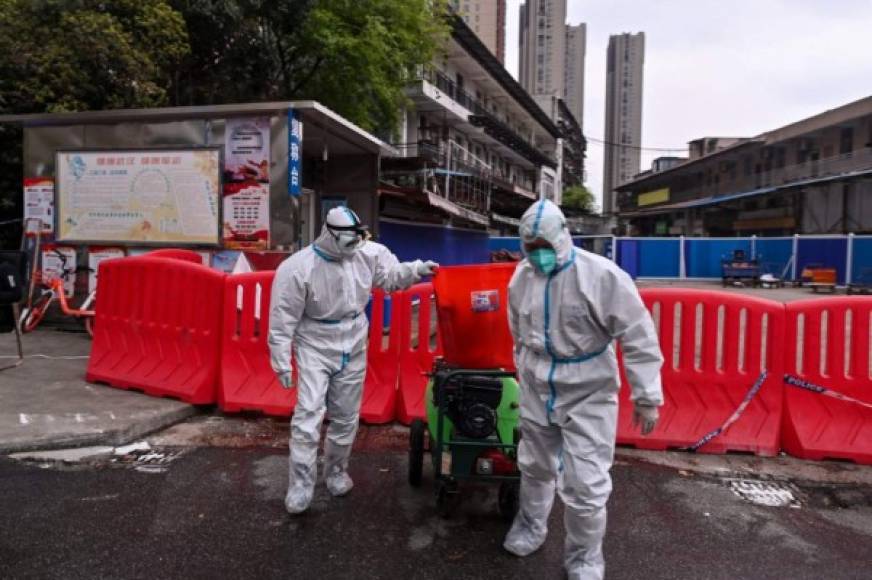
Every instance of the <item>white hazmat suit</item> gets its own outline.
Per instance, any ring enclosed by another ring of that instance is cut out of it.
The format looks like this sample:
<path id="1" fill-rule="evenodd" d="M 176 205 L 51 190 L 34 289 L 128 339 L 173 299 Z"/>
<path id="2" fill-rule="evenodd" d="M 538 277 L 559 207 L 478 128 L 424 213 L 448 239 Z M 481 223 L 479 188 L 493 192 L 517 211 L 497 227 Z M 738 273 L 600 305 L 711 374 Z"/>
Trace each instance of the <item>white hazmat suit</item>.
<path id="1" fill-rule="evenodd" d="M 374 286 L 389 292 L 406 288 L 434 271 L 436 263 L 417 261 L 402 264 L 384 245 L 362 240 L 364 230 L 355 214 L 344 206 L 328 212 L 325 226 L 315 243 L 292 255 L 280 265 L 273 281 L 270 314 L 269 344 L 272 368 L 285 388 L 292 388 L 291 361 L 292 346 L 296 357 L 299 381 L 297 404 L 291 423 L 289 486 L 285 504 L 289 513 L 301 513 L 308 508 L 314 493 L 320 427 L 326 411 L 329 417 L 324 454 L 324 479 L 329 492 L 336 497 L 348 493 L 353 484 L 347 472 L 348 460 L 357 430 L 366 365 L 368 321 L 364 312 Z"/>
<path id="2" fill-rule="evenodd" d="M 515 356 L 521 390 L 521 440 L 519 450 L 519 466 L 522 476 L 519 512 L 504 542 L 505 550 L 523 557 L 539 549 L 547 536 L 547 522 L 557 488 L 565 505 L 565 566 L 570 579 L 601 579 L 604 574 L 602 543 L 606 525 L 606 504 L 612 488 L 609 472 L 613 461 L 618 411 L 619 371 L 614 342 L 620 341 L 637 417 L 643 421 L 643 433 L 653 429 L 662 400 L 660 370 L 663 360 L 653 322 L 631 278 L 610 260 L 574 247 L 561 210 L 548 200 L 535 203 L 522 217 L 520 231 L 522 244 L 549 243 L 553 268 L 546 275 L 530 256 L 520 263 L 509 285 L 509 321 L 515 344 Z"/>

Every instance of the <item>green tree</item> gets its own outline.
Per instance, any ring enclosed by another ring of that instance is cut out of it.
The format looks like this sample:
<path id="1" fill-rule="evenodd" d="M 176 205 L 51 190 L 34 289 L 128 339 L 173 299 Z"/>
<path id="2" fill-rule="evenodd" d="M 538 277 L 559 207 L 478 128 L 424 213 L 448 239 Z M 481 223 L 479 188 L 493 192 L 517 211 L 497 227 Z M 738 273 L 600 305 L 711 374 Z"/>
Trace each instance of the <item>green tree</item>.
<path id="1" fill-rule="evenodd" d="M 134 107 L 159 106 L 169 102 L 167 91 L 175 69 L 189 52 L 188 41 L 183 18 L 164 0 L 0 0 L 0 114 L 31 113 Z M 21 217 L 21 130 L 8 126 L 0 126 L 0 222 Z M 13 246 L 19 234 L 17 228 L 2 226 L 0 230 L 0 245 Z"/>
<path id="2" fill-rule="evenodd" d="M 562 203 L 562 208 L 584 213 L 594 213 L 597 209 L 594 195 L 583 185 L 575 185 L 563 190 Z"/>
<path id="3" fill-rule="evenodd" d="M 316 99 L 369 131 L 388 132 L 397 126 L 400 110 L 406 103 L 404 92 L 410 69 L 432 60 L 448 31 L 445 0 L 173 0 L 173 4 L 185 17 L 191 39 L 192 53 L 187 65 L 177 78 L 175 94 L 179 104 L 304 99 Z"/>
<path id="4" fill-rule="evenodd" d="M 168 102 L 167 87 L 171 78 L 170 72 L 187 54 L 189 49 L 183 18 L 164 0 L 0 0 L 0 109 L 5 113 L 68 111 L 163 105 Z"/>

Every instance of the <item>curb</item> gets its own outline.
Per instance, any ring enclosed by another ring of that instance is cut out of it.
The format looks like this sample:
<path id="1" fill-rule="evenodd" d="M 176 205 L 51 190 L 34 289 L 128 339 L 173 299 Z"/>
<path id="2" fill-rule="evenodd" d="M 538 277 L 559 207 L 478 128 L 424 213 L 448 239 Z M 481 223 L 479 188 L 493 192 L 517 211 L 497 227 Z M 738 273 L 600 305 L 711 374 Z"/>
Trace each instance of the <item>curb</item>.
<path id="1" fill-rule="evenodd" d="M 175 425 L 201 412 L 196 406 L 187 406 L 179 409 L 157 415 L 141 421 L 135 421 L 132 425 L 122 428 L 101 432 L 97 432 L 78 435 L 66 435 L 62 434 L 25 441 L 12 443 L 0 442 L 0 455 L 7 455 L 12 453 L 49 450 L 63 448 L 99 446 L 110 446 L 115 447 L 127 444 L 154 432 Z"/>

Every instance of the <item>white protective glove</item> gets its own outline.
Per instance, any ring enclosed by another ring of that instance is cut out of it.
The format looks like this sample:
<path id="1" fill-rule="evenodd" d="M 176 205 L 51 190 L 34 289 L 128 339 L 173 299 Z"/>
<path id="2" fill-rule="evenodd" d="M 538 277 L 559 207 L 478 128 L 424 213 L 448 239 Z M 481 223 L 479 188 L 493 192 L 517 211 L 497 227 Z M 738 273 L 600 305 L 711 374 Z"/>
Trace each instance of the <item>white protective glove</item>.
<path id="1" fill-rule="evenodd" d="M 431 261 L 426 261 L 419 264 L 417 268 L 417 274 L 422 277 L 427 276 L 432 276 L 439 267 L 438 263 Z"/>
<path id="2" fill-rule="evenodd" d="M 634 406 L 633 423 L 633 427 L 641 425 L 641 434 L 645 436 L 651 433 L 654 429 L 659 419 L 659 412 L 657 407 L 652 405 L 637 402 Z"/>
<path id="3" fill-rule="evenodd" d="M 289 390 L 295 388 L 296 386 L 293 375 L 293 373 L 289 371 L 285 371 L 276 375 L 283 389 Z"/>

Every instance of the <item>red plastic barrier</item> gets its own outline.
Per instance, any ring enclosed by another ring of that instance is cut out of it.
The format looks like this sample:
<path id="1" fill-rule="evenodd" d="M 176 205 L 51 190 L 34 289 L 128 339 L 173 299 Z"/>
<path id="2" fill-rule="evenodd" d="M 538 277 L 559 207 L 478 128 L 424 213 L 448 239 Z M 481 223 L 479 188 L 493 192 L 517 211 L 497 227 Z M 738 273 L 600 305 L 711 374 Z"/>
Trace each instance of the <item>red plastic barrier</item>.
<path id="1" fill-rule="evenodd" d="M 397 312 L 401 321 L 399 363 L 399 384 L 397 402 L 397 419 L 404 424 L 410 424 L 413 419 L 425 417 L 424 396 L 428 379 L 427 374 L 431 371 L 435 357 L 441 356 L 441 342 L 438 335 L 434 351 L 431 342 L 432 302 L 434 294 L 432 284 L 426 283 L 416 285 L 396 296 Z M 418 318 L 413 317 L 413 310 L 416 303 L 418 308 Z M 417 343 L 413 345 L 412 337 L 413 329 L 416 331 Z"/>
<path id="2" fill-rule="evenodd" d="M 88 381 L 105 383 L 123 389 L 138 389 L 155 396 L 170 396 L 194 404 L 213 403 L 216 399 L 220 361 L 224 275 L 206 267 L 185 261 L 140 256 L 105 261 L 99 265 L 98 289 L 100 305 L 97 310 L 94 339 L 86 376 Z"/>
<path id="3" fill-rule="evenodd" d="M 384 322 L 385 292 L 375 289 L 372 296 L 366 380 L 364 386 L 360 417 L 363 422 L 378 424 L 392 422 L 395 416 L 399 363 L 399 334 L 400 321 L 392 315 L 391 330 L 386 342 L 384 335 Z"/>
<path id="4" fill-rule="evenodd" d="M 254 272 L 255 271 L 277 270 L 280 265 L 292 252 L 283 251 L 246 251 L 244 254 Z"/>
<path id="5" fill-rule="evenodd" d="M 195 263 L 196 264 L 203 265 L 203 259 L 201 255 L 196 252 L 190 250 L 173 248 L 166 248 L 152 251 L 145 255 L 152 257 L 156 257 L 167 258 Z"/>
<path id="6" fill-rule="evenodd" d="M 514 371 L 513 342 L 507 320 L 508 285 L 517 263 L 442 267 L 438 271 L 433 281 L 438 307 L 438 320 L 445 360 L 464 368 L 502 368 Z"/>
<path id="7" fill-rule="evenodd" d="M 660 409 L 661 420 L 652 434 L 644 437 L 633 426 L 629 387 L 624 377 L 620 397 L 618 443 L 649 449 L 685 448 L 695 443 L 708 433 L 721 426 L 736 409 L 765 367 L 768 371 L 767 379 L 740 419 L 722 434 L 701 448 L 699 452 L 716 453 L 741 451 L 770 456 L 776 455 L 780 449 L 780 433 L 783 404 L 783 359 L 784 305 L 766 300 L 720 292 L 679 289 L 645 289 L 640 292 L 648 308 L 653 314 L 658 303 L 660 344 L 665 358 L 662 374 L 665 404 Z M 723 330 L 719 333 L 719 311 L 723 309 Z M 697 311 L 701 304 L 701 317 Z"/>
<path id="8" fill-rule="evenodd" d="M 226 278 L 224 299 L 224 327 L 222 341 L 222 370 L 218 401 L 221 409 L 227 412 L 254 410 L 270 415 L 287 416 L 291 414 L 296 403 L 297 390 L 285 391 L 279 383 L 271 367 L 268 344 L 270 298 L 274 271 L 230 275 Z"/>
<path id="9" fill-rule="evenodd" d="M 828 299 L 808 300 L 791 303 L 787 306 L 787 330 L 786 367 L 789 374 L 859 400 L 872 403 L 872 369 L 870 365 L 870 317 L 872 313 L 872 297 L 837 297 Z M 872 410 L 861 406 L 790 386 L 785 386 L 785 416 L 783 426 L 783 445 L 785 451 L 796 457 L 818 460 L 830 458 L 845 459 L 872 465 Z"/>

